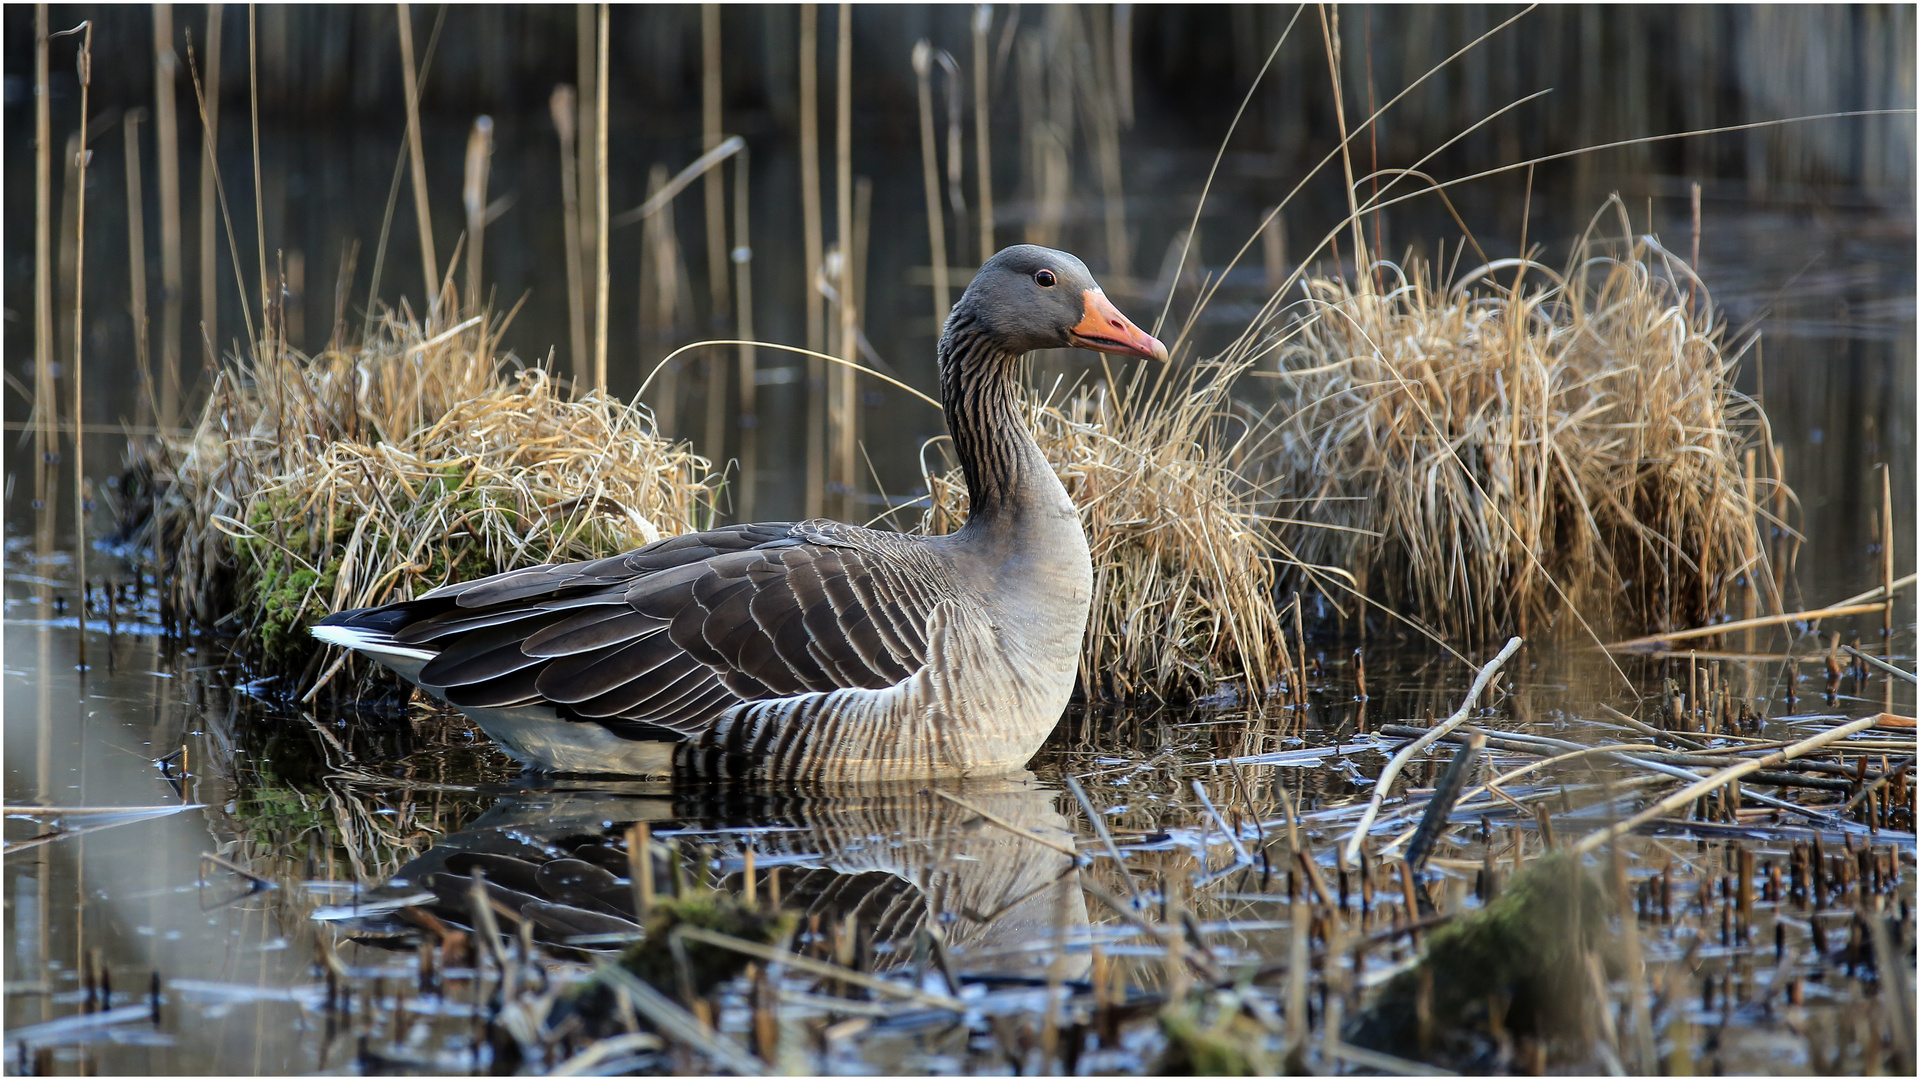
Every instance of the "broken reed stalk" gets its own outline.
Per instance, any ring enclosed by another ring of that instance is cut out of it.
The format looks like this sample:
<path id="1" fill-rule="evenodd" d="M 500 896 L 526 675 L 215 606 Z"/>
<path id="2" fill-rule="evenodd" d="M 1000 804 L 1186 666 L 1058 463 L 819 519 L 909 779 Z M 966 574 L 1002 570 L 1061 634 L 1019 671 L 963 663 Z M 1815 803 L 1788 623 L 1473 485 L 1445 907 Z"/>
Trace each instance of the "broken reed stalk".
<path id="1" fill-rule="evenodd" d="M 220 333 L 218 326 L 218 245 L 216 224 L 225 214 L 218 204 L 218 134 L 221 93 L 222 4 L 212 3 L 207 6 L 204 92 L 196 79 L 196 97 L 202 124 L 202 150 L 199 168 L 199 264 L 201 315 L 200 335 L 203 345 L 203 369 L 211 373 L 218 365 Z"/>
<path id="2" fill-rule="evenodd" d="M 159 346 L 160 366 L 156 420 L 158 427 L 171 431 L 179 422 L 181 379 L 180 318 L 184 284 L 180 209 L 179 141 L 176 94 L 178 58 L 173 46 L 174 36 L 171 4 L 153 4 L 153 25 L 155 60 L 155 135 L 159 197 L 162 291 L 162 316 Z"/>
<path id="3" fill-rule="evenodd" d="M 550 99 L 550 108 L 559 139 L 563 204 L 563 243 L 566 260 L 571 371 L 576 384 L 585 382 L 588 372 L 588 354 L 586 342 L 584 271 L 581 259 L 581 211 L 578 194 L 577 162 L 575 140 L 575 90 L 570 86 L 563 84 L 556 87 Z"/>
<path id="4" fill-rule="evenodd" d="M 736 510 L 741 521 L 755 522 L 757 467 L 757 356 L 753 343 L 755 335 L 752 305 L 751 248 L 749 202 L 750 168 L 748 150 L 743 144 L 734 161 L 734 248 L 732 254 L 735 270 L 736 326 L 741 343 L 738 347 L 739 406 L 738 423 L 740 430 L 739 460 L 741 469 Z"/>
<path id="5" fill-rule="evenodd" d="M 1880 550 L 1884 604 L 1882 628 L 1883 642 L 1890 639 L 1893 626 L 1894 597 L 1893 578 L 1893 546 L 1895 533 L 1893 525 L 1893 510 L 1890 485 L 1890 466 L 1883 461 L 1877 465 L 1881 480 L 1881 523 Z"/>
<path id="6" fill-rule="evenodd" d="M 1522 645 L 1522 638 L 1512 637 L 1492 660 L 1483 665 L 1460 706 L 1452 716 L 1397 752 L 1382 771 L 1374 786 L 1366 810 L 1349 835 L 1344 850 L 1345 858 L 1351 862 L 1358 857 L 1361 842 L 1370 828 L 1393 781 L 1408 761 L 1460 725 L 1469 717 L 1481 694 L 1501 667 Z"/>
<path id="7" fill-rule="evenodd" d="M 407 141 L 424 284 L 427 324 L 430 331 L 437 323 L 440 305 L 440 281 L 432 231 L 420 126 L 418 74 L 415 63 L 409 3 L 397 3 L 397 21 L 402 63 L 402 73 L 407 125 Z"/>
<path id="8" fill-rule="evenodd" d="M 492 148 L 493 122 L 489 116 L 483 115 L 476 119 L 470 132 L 465 156 L 462 193 L 467 227 L 467 242 L 465 264 L 467 310 L 479 310 L 482 303 L 483 246 L 488 206 L 487 196 Z"/>
<path id="9" fill-rule="evenodd" d="M 1584 855 L 1658 817 L 1758 770 L 1791 760 L 1824 746 L 1875 726 L 1877 717 L 1868 717 L 1832 728 L 1760 758 L 1749 758 L 1697 781 L 1659 800 L 1640 812 L 1584 837 L 1573 846 L 1575 853 Z"/>
<path id="10" fill-rule="evenodd" d="M 914 47 L 911 59 L 917 82 L 924 196 L 926 201 L 931 261 L 935 334 L 944 323 L 951 303 L 944 219 L 941 207 L 931 85 L 932 50 L 927 39 L 921 39 Z"/>
<path id="11" fill-rule="evenodd" d="M 595 272 L 595 341 L 593 390 L 605 394 L 607 387 L 607 359 L 609 328 L 608 294 L 610 284 L 608 243 L 610 227 L 608 181 L 608 128 L 610 8 L 606 2 L 599 5 L 596 41 L 595 87 L 595 175 L 594 188 L 596 205 Z"/>
<path id="12" fill-rule="evenodd" d="M 824 271 L 824 232 L 821 203 L 818 116 L 818 4 L 802 4 L 799 13 L 799 126 L 806 302 L 807 350 L 817 354 L 827 351 L 823 301 L 818 282 Z M 809 519 L 825 513 L 825 400 L 827 367 L 817 356 L 809 356 L 807 364 L 806 461 L 804 512 Z"/>
<path id="13" fill-rule="evenodd" d="M 88 579 L 86 556 L 90 546 L 88 539 L 83 416 L 84 390 L 84 282 L 86 214 L 85 181 L 90 152 L 86 149 L 91 75 L 93 21 L 88 19 L 74 29 L 55 36 L 79 32 L 82 37 L 76 60 L 80 92 L 80 105 L 75 216 L 75 233 L 72 403 L 74 453 L 73 472 L 74 479 L 75 565 L 81 596 L 74 606 L 78 622 L 77 651 L 78 668 L 83 672 L 87 669 L 86 648 Z"/>

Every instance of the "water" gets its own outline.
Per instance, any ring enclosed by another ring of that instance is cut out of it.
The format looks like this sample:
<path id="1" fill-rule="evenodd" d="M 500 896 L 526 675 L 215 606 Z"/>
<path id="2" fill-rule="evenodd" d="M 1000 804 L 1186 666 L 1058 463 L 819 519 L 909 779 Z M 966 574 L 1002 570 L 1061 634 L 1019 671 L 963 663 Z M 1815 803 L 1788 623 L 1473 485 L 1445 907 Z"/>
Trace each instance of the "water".
<path id="1" fill-rule="evenodd" d="M 788 1001 L 781 1044 L 802 1070 L 1001 1071 L 1025 1052 L 991 1017 L 1036 1009 L 1030 979 L 1088 980 L 1093 960 L 1078 948 L 1054 971 L 1049 941 L 1088 936 L 1137 990 L 1165 984 L 1164 945 L 1140 937 L 1092 894 L 1058 895 L 1061 854 L 935 797 L 913 792 L 764 792 L 527 778 L 463 724 L 416 709 L 386 720 L 325 701 L 307 707 L 255 697 L 230 672 L 225 641 L 169 646 L 153 627 L 152 583 L 103 551 L 90 553 L 89 576 L 119 582 L 116 633 L 106 633 L 104 600 L 88 618 L 88 671 L 78 671 L 69 476 L 55 469 L 51 506 L 34 508 L 30 465 L 17 448 L 7 456 L 5 624 L 6 794 L 5 1022 L 9 1030 L 79 1014 L 94 956 L 111 976 L 113 1007 L 143 1007 L 154 974 L 163 985 L 157 1025 L 140 1018 L 7 1048 L 7 1068 L 100 1073 L 289 1073 L 416 1068 L 458 1072 L 498 1060 L 472 1016 L 473 985 L 455 962 L 422 994 L 418 958 L 390 915 L 318 920 L 313 915 L 417 889 L 457 856 L 623 853 L 627 826 L 643 820 L 670 842 L 709 845 L 719 886 L 738 891 L 749 846 L 762 876 L 780 865 L 788 899 L 886 924 L 866 963 L 883 972 L 910 962 L 915 929 L 942 925 L 962 976 L 993 973 L 978 1022 L 938 1038 L 888 1014 L 865 1030 L 825 1039 L 818 1010 Z M 1221 962 L 1258 965 L 1288 955 L 1288 906 L 1271 898 L 1286 867 L 1238 863 L 1224 825 L 1259 852 L 1285 832 L 1285 798 L 1326 859 L 1386 758 L 1359 730 L 1346 646 L 1315 643 L 1328 674 L 1299 723 L 1193 710 L 1075 714 L 1018 781 L 953 787 L 955 795 L 1047 840 L 1077 842 L 1095 861 L 1088 875 L 1114 896 L 1174 889 Z M 1897 572 L 1913 553 L 1913 208 L 1805 201 L 1752 204 L 1708 190 L 1701 271 L 1736 324 L 1757 321 L 1766 336 L 1738 374 L 1771 415 L 1807 536 L 1789 594 L 1815 606 L 1875 585 L 1876 461 L 1891 463 Z M 290 250 L 334 251 L 348 235 L 373 242 L 398 128 L 363 138 L 266 133 L 274 183 L 303 186 L 284 225 Z M 922 231 L 915 172 L 897 165 L 877 174 L 869 337 L 903 379 L 930 386 L 932 329 L 922 288 L 907 287 Z M 1673 1007 L 1697 1029 L 1731 1023 L 1720 1052 L 1729 1069 L 1800 1066 L 1848 1039 L 1866 983 L 1801 955 L 1807 986 L 1795 1036 L 1751 1009 L 1726 1017 L 1682 988 Z M 1605 741 L 1595 705 L 1631 706 L 1635 698 L 1591 652 L 1530 652 L 1491 704 L 1490 725 L 1586 742 Z M 1112 291 L 1144 324 L 1158 308 L 1151 270 L 1190 212 L 1213 147 L 1172 127 L 1142 131 L 1128 213 L 1139 229 L 1137 279 Z M 1765 709 L 1770 737 L 1794 731 L 1784 715 L 1914 713 L 1913 687 L 1875 678 L 1826 705 L 1815 664 L 1727 664 L 1730 686 Z M 564 305 L 547 289 L 557 257 L 533 214 L 507 215 L 488 241 L 502 298 L 536 290 L 509 343 L 526 360 L 565 340 Z M 798 229 L 785 214 L 793 152 L 776 141 L 757 153 L 756 213 L 770 221 L 756 256 L 766 338 L 797 341 Z M 1371 725 L 1447 714 L 1472 675 L 1455 662 L 1387 643 L 1368 652 Z M 1274 160 L 1230 157 L 1202 227 L 1201 271 L 1219 270 L 1273 196 Z M 769 375 L 757 473 L 766 518 L 798 514 L 801 388 Z M 133 412 L 119 270 L 89 279 L 96 312 L 89 422 L 109 424 Z M 914 493 L 913 452 L 938 421 L 870 399 L 868 441 L 887 491 Z M 1473 861 L 1530 841 L 1531 816 L 1494 809 L 1489 833 L 1442 864 L 1442 908 L 1473 908 Z M 1637 220 L 1680 250 L 1691 230 L 1685 187 L 1656 177 L 1621 181 Z M 1632 843 L 1636 885 L 1665 857 L 1708 872 L 1727 858 L 1727 836 L 1706 828 Z M 1523 225 L 1505 189 L 1460 196 L 1469 224 L 1495 257 L 1514 248 Z M 1526 230 L 1552 264 L 1590 208 L 1563 191 L 1541 196 Z M 19 807 L 186 807 L 137 821 L 67 816 L 59 826 L 101 828 L 25 847 L 51 827 Z M 1242 267 L 1211 313 L 1202 344 L 1230 331 L 1264 278 Z M 545 168 L 498 154 L 495 185 L 546 211 Z M 1143 1034 L 1131 1045 L 1088 1055 L 1086 1069 L 1139 1071 L 1159 1051 Z M 1078 776 L 1134 873 L 1118 871 L 1064 780 Z M 100 434 L 87 444 L 95 493 L 107 501 L 122 441 Z M 1705 942 L 1699 972 L 1753 982 L 1756 960 Z M 1648 954 L 1673 970 L 1700 940 L 1673 926 L 1649 931 Z M 1450 236 L 1441 211 L 1408 209 L 1393 218 L 1395 239 Z M 1912 905 L 1912 835 L 1878 837 L 1903 874 L 1894 902 Z M 1629 662 L 1634 692 L 1650 695 L 1685 662 Z M 1912 603 L 1902 600 L 1892 654 L 1913 664 Z M 348 1008 L 327 1009 L 329 950 L 343 967 Z M 418 275 L 404 237 L 388 256 L 388 281 Z M 1797 832 L 1771 824 L 1760 857 L 1780 861 Z M 1555 825 L 1575 833 L 1604 823 L 1592 801 Z M 531 120 L 501 117 L 500 145 L 530 140 Z M 1399 941 L 1379 949 L 1356 978 L 1401 962 Z M 736 995 L 718 1020 L 724 1031 L 752 1023 Z M 1829 626 L 1874 642 L 1875 617 Z M 638 385 L 638 363 L 619 368 L 615 389 Z M 1425 787 L 1446 757 L 1415 764 Z M 105 199 L 98 228 L 112 236 L 115 212 Z M 1295 753 L 1286 764 L 1227 760 Z M 691 384 L 679 415 L 700 415 Z M 428 156 L 457 161 L 453 141 Z"/>

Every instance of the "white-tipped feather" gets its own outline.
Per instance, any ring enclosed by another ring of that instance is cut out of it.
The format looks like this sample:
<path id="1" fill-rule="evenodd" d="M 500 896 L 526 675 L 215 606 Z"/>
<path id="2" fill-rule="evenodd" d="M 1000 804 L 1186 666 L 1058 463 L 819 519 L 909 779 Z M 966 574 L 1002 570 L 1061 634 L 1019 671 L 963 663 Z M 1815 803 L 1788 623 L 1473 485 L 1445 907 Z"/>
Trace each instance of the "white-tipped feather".
<path id="1" fill-rule="evenodd" d="M 407 680 L 417 684 L 420 670 L 435 654 L 430 651 L 398 645 L 389 634 L 346 626 L 314 626 L 309 629 L 314 637 L 327 643 L 362 653 L 393 670 Z"/>

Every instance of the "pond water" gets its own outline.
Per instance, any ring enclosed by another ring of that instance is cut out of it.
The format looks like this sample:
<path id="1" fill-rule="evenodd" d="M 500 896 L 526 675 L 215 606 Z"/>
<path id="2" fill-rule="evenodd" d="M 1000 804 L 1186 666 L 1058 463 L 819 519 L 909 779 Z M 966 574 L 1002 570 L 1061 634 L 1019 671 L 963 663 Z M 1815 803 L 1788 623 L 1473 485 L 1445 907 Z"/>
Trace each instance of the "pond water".
<path id="1" fill-rule="evenodd" d="M 419 927 L 378 904 L 413 897 L 448 922 L 461 921 L 459 878 L 475 866 L 528 874 L 550 904 L 586 886 L 536 876 L 557 859 L 606 871 L 616 890 L 570 906 L 618 919 L 630 826 L 644 822 L 664 851 L 661 878 L 690 865 L 691 889 L 779 891 L 824 954 L 846 946 L 866 971 L 920 973 L 914 985 L 961 993 L 973 1010 L 963 1024 L 911 1017 L 871 1000 L 830 1004 L 792 972 L 775 989 L 776 1063 L 800 1071 L 1010 1072 L 1039 1062 L 1048 985 L 1118 986 L 1121 1003 L 1184 978 L 1160 940 L 1092 893 L 1098 888 L 1264 986 L 1287 964 L 1305 865 L 1286 862 L 1296 828 L 1339 899 L 1341 934 L 1374 935 L 1331 994 L 1383 980 L 1408 959 L 1398 884 L 1349 874 L 1333 856 L 1398 738 L 1368 732 L 1451 712 L 1474 673 L 1405 641 L 1367 645 L 1368 701 L 1358 703 L 1350 642 L 1308 642 L 1318 675 L 1303 710 L 1073 712 L 1023 776 L 943 791 L 771 791 L 528 777 L 458 721 L 415 705 L 387 715 L 335 701 L 293 705 L 237 679 L 224 641 L 167 642 L 155 624 L 152 581 L 107 551 L 90 552 L 93 605 L 81 671 L 70 503 L 37 506 L 22 451 L 7 454 L 5 629 L 5 1014 L 9 1072 L 112 1073 L 458 1072 L 510 1064 L 471 955 L 424 959 Z M 1708 195 L 1701 270 L 1734 324 L 1757 323 L 1765 337 L 1739 378 L 1768 408 L 1807 534 L 1789 594 L 1813 608 L 1876 585 L 1877 461 L 1891 463 L 1898 571 L 1913 554 L 1914 246 L 1912 207 L 1745 202 Z M 1645 955 L 1663 973 L 1661 1054 L 1733 1072 L 1867 1066 L 1860 1003 L 1881 992 L 1863 964 L 1810 943 L 1845 931 L 1845 918 L 1764 900 L 1748 946 L 1717 941 L 1707 913 L 1741 843 L 1776 868 L 1818 833 L 1829 853 L 1861 847 L 1887 862 L 1879 904 L 1912 926 L 1914 834 L 1829 820 L 1813 827 L 1751 805 L 1732 823 L 1673 824 L 1622 844 L 1634 889 L 1678 873 L 1677 917 L 1642 919 Z M 1619 675 L 1591 650 L 1526 650 L 1478 714 L 1486 728 L 1594 744 L 1622 740 L 1599 706 L 1632 707 L 1688 673 L 1685 659 L 1631 660 Z M 1562 840 L 1602 826 L 1620 807 L 1602 785 L 1634 776 L 1603 769 L 1572 787 L 1511 785 L 1512 805 L 1476 803 L 1430 867 L 1439 910 L 1478 908 L 1485 874 L 1548 842 L 1531 807 L 1550 805 Z M 1723 684 L 1765 718 L 1755 736 L 1782 739 L 1843 717 L 1916 711 L 1910 683 L 1848 676 L 1827 697 L 1819 636 L 1764 635 L 1755 652 L 1800 659 L 1721 660 Z M 764 517 L 796 514 L 799 395 L 772 401 L 757 463 Z M 912 493 L 911 453 L 938 425 L 880 405 L 868 434 L 884 479 Z M 1244 236 L 1263 204 L 1270 162 L 1230 163 L 1207 234 Z M 580 979 L 591 920 L 551 910 L 520 924 L 554 957 L 543 979 Z M 930 385 L 931 327 L 885 308 L 870 336 L 909 381 Z M 1077 1060 L 1082 1071 L 1136 1071 L 1164 1060 L 1158 1030 L 1123 1017 L 1118 1035 Z M 392 165 L 386 152 L 357 155 L 334 198 L 363 237 Z M 904 277 L 916 203 L 876 201 L 874 266 Z M 1652 181 L 1632 198 L 1668 236 L 1687 230 L 1684 188 Z M 1520 223 L 1500 197 L 1462 200 L 1490 250 Z M 1190 195 L 1128 203 L 1164 244 Z M 734 988 L 718 998 L 721 1031 L 752 1031 L 755 990 Z M 523 357 L 565 336 L 550 304 L 522 325 Z M 1552 263 L 1579 221 L 1551 212 L 1529 223 Z M 1913 666 L 1913 605 L 1903 598 L 1883 654 Z M 1170 137 L 1160 173 L 1204 176 L 1206 152 Z M 707 1068 L 636 1044 L 602 1067 Z M 96 434 L 87 447 L 100 493 L 125 442 Z M 1431 788 L 1453 751 L 1441 746 L 1414 763 L 1410 787 Z M 927 978 L 929 927 L 940 927 L 955 978 Z M 1876 616 L 1825 625 L 1882 652 Z M 1259 285 L 1234 279 L 1215 310 L 1228 321 Z M 794 257 L 767 255 L 769 293 L 797 276 Z M 1849 760 L 1914 752 L 1884 733 Z M 133 382 L 124 364 L 98 374 L 115 402 Z M 1409 210 L 1394 236 L 1446 234 Z M 1326 995 L 1311 1001 L 1314 1033 L 1330 1026 Z M 850 914 L 864 930 L 844 943 L 830 932 Z M 1077 849 L 1089 865 L 1074 879 L 1059 845 Z M 762 322 L 768 338 L 800 337 L 776 318 Z M 1233 245 L 1206 246 L 1214 270 Z M 1502 769 L 1529 759 L 1493 750 Z M 339 234 L 315 226 L 311 249 Z"/>

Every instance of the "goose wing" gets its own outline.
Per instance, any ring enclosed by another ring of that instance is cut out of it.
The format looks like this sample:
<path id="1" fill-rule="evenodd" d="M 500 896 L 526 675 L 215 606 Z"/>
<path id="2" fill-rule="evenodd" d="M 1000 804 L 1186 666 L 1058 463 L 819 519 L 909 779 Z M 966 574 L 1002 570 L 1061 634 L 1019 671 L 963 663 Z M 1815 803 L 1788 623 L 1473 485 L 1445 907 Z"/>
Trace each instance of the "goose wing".
<path id="1" fill-rule="evenodd" d="M 926 662 L 928 625 L 935 603 L 952 592 L 942 564 L 927 551 L 925 541 L 827 523 L 731 527 L 674 537 L 617 557 L 585 563 L 533 567 L 443 588 L 386 611 L 395 642 L 437 652 L 420 670 L 420 680 L 461 707 L 510 707 L 548 702 L 566 718 L 596 722 L 632 738 L 681 738 L 701 732 L 721 711 L 740 703 L 850 687 L 881 688 L 901 681 Z"/>

